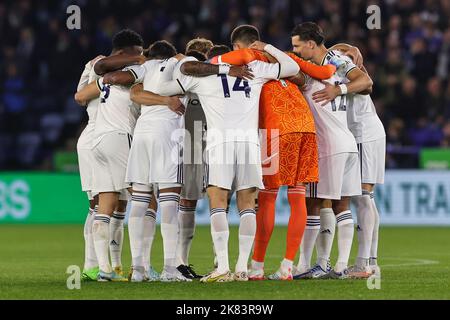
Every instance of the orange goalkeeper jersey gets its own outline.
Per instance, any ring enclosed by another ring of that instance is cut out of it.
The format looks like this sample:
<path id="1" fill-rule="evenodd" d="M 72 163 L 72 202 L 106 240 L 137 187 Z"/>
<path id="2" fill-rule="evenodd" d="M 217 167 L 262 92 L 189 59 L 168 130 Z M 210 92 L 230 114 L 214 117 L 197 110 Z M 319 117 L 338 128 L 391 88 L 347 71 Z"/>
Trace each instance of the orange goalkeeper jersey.
<path id="1" fill-rule="evenodd" d="M 298 88 L 294 83 L 284 79 L 268 81 L 263 87 L 260 98 L 259 125 L 260 129 L 278 129 L 278 135 L 282 135 L 296 132 L 311 133 L 315 133 L 314 119 L 307 102 Z M 234 65 L 244 65 L 254 60 L 258 60 L 268 62 L 268 58 L 260 51 L 249 49 L 240 49 L 242 50 L 233 51 L 214 58 L 210 62 L 217 63 L 226 63 Z M 299 64 L 301 71 L 316 79 L 327 79 L 332 76 L 336 69 L 333 65 L 319 66 L 298 58 L 295 54 L 289 53 L 289 56 Z M 269 137 L 272 134 L 268 132 Z"/>

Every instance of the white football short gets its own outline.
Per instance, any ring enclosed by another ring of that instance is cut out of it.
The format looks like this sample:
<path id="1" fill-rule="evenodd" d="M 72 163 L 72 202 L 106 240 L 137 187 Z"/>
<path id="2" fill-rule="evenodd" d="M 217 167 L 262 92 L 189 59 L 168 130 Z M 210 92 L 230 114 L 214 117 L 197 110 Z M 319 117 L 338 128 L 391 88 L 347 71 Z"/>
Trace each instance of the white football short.
<path id="1" fill-rule="evenodd" d="M 386 142 L 386 138 L 382 138 L 371 142 L 358 143 L 359 158 L 361 171 L 361 179 L 362 183 L 373 184 L 384 184 L 385 168 Z"/>
<path id="2" fill-rule="evenodd" d="M 92 166 L 93 160 L 92 146 L 93 132 L 94 127 L 89 123 L 84 129 L 81 134 L 77 142 L 77 149 L 79 169 L 82 191 L 86 192 L 92 190 L 93 176 L 93 170 Z"/>
<path id="3" fill-rule="evenodd" d="M 182 154 L 183 146 L 181 142 L 171 138 L 171 130 L 165 130 L 158 133 L 135 133 L 128 160 L 128 165 L 126 171 L 126 181 L 132 183 L 148 184 L 159 183 L 171 183 L 183 184 L 183 173 Z"/>
<path id="4" fill-rule="evenodd" d="M 206 153 L 205 186 L 216 186 L 225 189 L 238 191 L 255 187 L 260 189 L 264 189 L 262 178 L 262 173 L 260 147 L 259 144 L 243 142 L 226 142 L 207 149 Z"/>
<path id="5" fill-rule="evenodd" d="M 125 132 L 112 132 L 104 135 L 100 141 L 95 146 L 93 150 L 94 159 L 93 164 L 93 191 L 98 193 L 103 192 L 119 192 L 131 186 L 125 182 L 125 177 L 129 152 L 131 145 L 132 137 Z"/>
<path id="6" fill-rule="evenodd" d="M 92 149 L 77 149 L 79 169 L 82 191 L 87 192 L 92 190 L 93 180 L 93 167 L 94 157 Z"/>
<path id="7" fill-rule="evenodd" d="M 361 179 L 358 153 L 342 153 L 320 158 L 319 159 L 319 183 L 308 183 L 306 195 L 308 197 L 325 199 L 338 200 L 345 196 L 348 197 L 357 195 L 361 195 Z"/>

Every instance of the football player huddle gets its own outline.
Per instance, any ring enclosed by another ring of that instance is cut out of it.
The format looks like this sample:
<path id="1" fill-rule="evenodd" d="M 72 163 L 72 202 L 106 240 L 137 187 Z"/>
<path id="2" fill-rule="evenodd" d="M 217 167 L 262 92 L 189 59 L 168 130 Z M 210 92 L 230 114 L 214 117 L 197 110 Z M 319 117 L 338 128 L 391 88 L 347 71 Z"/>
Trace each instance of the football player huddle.
<path id="1" fill-rule="evenodd" d="M 77 147 L 82 188 L 87 194 L 90 204 L 84 228 L 85 248 L 83 279 L 102 281 L 191 281 L 197 278 L 204 283 L 270 279 L 268 280 L 368 278 L 377 268 L 377 253 L 379 217 L 374 200 L 374 186 L 384 181 L 385 132 L 371 99 L 372 81 L 363 66 L 363 60 L 358 49 L 346 44 L 325 48 L 325 36 L 318 24 L 307 22 L 296 26 L 291 35 L 292 51 L 286 52 L 260 41 L 259 29 L 250 25 L 237 26 L 230 35 L 232 49 L 200 37 L 187 42 L 184 54 L 178 53 L 172 44 L 163 40 L 154 42 L 146 50 L 140 35 L 127 28 L 113 36 L 111 55 L 97 57 L 86 63 L 74 99 L 88 110 L 89 122 L 79 138 Z M 206 196 L 209 201 L 212 244 L 215 256 L 214 269 L 205 276 L 198 275 L 188 261 L 195 230 L 195 214 L 198 200 Z M 286 186 L 290 210 L 284 257 L 276 273 L 265 275 L 264 260 L 274 226 L 277 195 L 281 186 Z M 235 192 L 239 219 L 239 256 L 233 270 L 229 264 L 228 248 L 229 232 L 228 216 L 230 197 Z M 151 253 L 156 227 L 156 213 L 160 211 L 160 225 L 163 242 L 164 267 L 160 274 L 152 267 Z M 128 227 L 132 261 L 129 275 L 124 274 L 121 258 L 124 235 L 124 220 L 129 201 Z M 354 231 L 354 223 L 349 202 L 356 204 L 358 243 L 358 254 L 354 265 L 348 266 Z M 337 225 L 338 259 L 332 267 L 330 256 Z M 310 263 L 315 246 L 317 251 L 317 263 Z M 294 265 L 294 259 L 300 248 L 300 261 Z"/>

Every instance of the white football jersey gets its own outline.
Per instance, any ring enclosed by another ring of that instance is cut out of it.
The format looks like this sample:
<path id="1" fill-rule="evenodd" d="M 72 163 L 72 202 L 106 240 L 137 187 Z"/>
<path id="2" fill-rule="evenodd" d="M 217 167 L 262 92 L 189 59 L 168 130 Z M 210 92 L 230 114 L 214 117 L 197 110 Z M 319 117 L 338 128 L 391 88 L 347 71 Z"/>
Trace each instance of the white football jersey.
<path id="1" fill-rule="evenodd" d="M 150 60 L 141 65 L 128 67 L 126 69 L 131 71 L 134 75 L 137 83 L 142 82 L 144 90 L 158 94 L 158 89 L 161 78 L 165 70 L 171 74 L 173 73 L 174 64 L 168 64 L 168 59 L 164 60 Z M 151 106 L 141 106 L 141 114 L 138 122 L 136 125 L 135 132 L 147 132 L 155 130 L 159 120 L 179 120 L 181 124 L 183 121 L 183 117 L 170 110 L 167 105 L 155 105 Z M 166 70 L 167 68 L 171 70 Z"/>
<path id="2" fill-rule="evenodd" d="M 100 91 L 101 91 L 97 112 L 94 135 L 94 145 L 96 145 L 102 138 L 107 133 L 118 131 L 125 132 L 132 136 L 136 122 L 139 115 L 139 106 L 130 100 L 130 88 L 125 86 L 104 84 L 103 82 L 103 78 L 99 78 L 96 82 Z"/>
<path id="3" fill-rule="evenodd" d="M 99 105 L 100 98 L 95 98 L 88 103 L 86 111 L 87 111 L 89 120 L 88 119 L 88 124 L 90 124 L 94 125 L 95 123 L 97 113 L 98 103 Z M 89 74 L 89 83 L 96 81 L 100 78 L 95 72 L 93 66 Z"/>
<path id="4" fill-rule="evenodd" d="M 255 78 L 252 80 L 245 80 L 223 74 L 215 75 L 204 77 L 196 77 L 181 75 L 176 79 L 183 92 L 192 92 L 198 95 L 201 105 L 205 113 L 207 124 L 207 148 L 226 142 L 247 142 L 259 144 L 258 128 L 259 104 L 260 95 L 263 84 L 272 79 L 278 79 L 280 72 L 280 64 L 271 64 L 259 61 L 253 61 L 247 65 L 252 69 Z"/>
<path id="5" fill-rule="evenodd" d="M 88 114 L 88 123 L 79 138 L 78 143 L 78 148 L 85 149 L 91 149 L 93 145 L 93 139 L 95 127 L 95 122 L 97 113 L 97 109 L 100 98 L 95 98 L 88 102 L 86 110 Z M 86 65 L 78 85 L 77 91 L 81 90 L 85 86 L 90 83 L 95 81 L 100 77 L 94 72 L 94 68 L 90 65 L 90 61 Z"/>
<path id="6" fill-rule="evenodd" d="M 347 119 L 347 105 L 348 107 L 347 95 L 342 95 L 338 96 L 332 101 L 323 106 L 322 105 L 323 102 L 317 103 L 312 98 L 313 93 L 321 90 L 326 87 L 323 83 L 305 75 L 306 81 L 303 92 L 313 113 L 316 127 L 316 132 L 318 143 L 319 158 L 346 152 L 358 152 L 355 138 L 348 128 Z M 329 64 L 331 59 L 334 57 L 344 60 L 345 62 L 330 79 L 323 80 L 333 85 L 337 85 L 348 82 L 347 75 L 350 71 L 356 67 L 349 58 L 339 55 L 339 51 L 329 51 L 324 58 L 323 65 Z"/>
<path id="7" fill-rule="evenodd" d="M 185 136 L 183 153 L 185 157 L 185 163 L 193 163 L 198 164 L 202 162 L 203 150 L 205 148 L 203 138 L 206 125 L 206 117 L 201 105 L 200 100 L 197 94 L 188 92 L 181 98 L 182 103 L 187 108 L 184 116 L 185 128 L 189 136 Z M 195 57 L 187 56 L 179 61 L 175 66 L 172 79 L 176 79 L 183 76 L 180 69 L 182 64 L 189 61 L 198 61 Z M 190 135 L 190 141 L 188 139 Z"/>
<path id="8" fill-rule="evenodd" d="M 377 140 L 386 137 L 384 126 L 378 116 L 373 102 L 370 95 L 352 94 L 348 94 L 348 108 L 347 112 L 348 126 L 355 138 L 357 143 L 363 143 Z"/>

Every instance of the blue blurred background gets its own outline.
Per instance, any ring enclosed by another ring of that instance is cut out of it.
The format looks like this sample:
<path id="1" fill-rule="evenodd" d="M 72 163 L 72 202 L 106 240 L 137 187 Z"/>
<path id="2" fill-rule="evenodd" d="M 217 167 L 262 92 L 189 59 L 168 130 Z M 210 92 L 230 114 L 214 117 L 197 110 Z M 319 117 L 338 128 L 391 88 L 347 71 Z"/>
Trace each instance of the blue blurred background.
<path id="1" fill-rule="evenodd" d="M 76 148 L 76 142 L 87 121 L 86 111 L 74 103 L 73 95 L 85 63 L 100 54 L 110 54 L 112 36 L 122 28 L 130 27 L 141 34 L 147 46 L 155 40 L 164 39 L 170 41 L 183 53 L 186 42 L 195 37 L 205 37 L 218 44 L 230 45 L 229 34 L 235 26 L 246 22 L 260 28 L 262 40 L 286 50 L 290 49 L 290 33 L 295 24 L 306 21 L 315 21 L 321 25 L 327 36 L 327 47 L 339 42 L 345 42 L 359 47 L 365 59 L 364 63 L 374 82 L 373 100 L 387 132 L 386 184 L 377 187 L 377 199 L 383 224 L 417 224 L 450 225 L 450 80 L 450 0 L 400 0 L 370 1 L 352 0 L 342 1 L 320 0 L 187 0 L 183 1 L 143 0 L 53 1 L 1 0 L 0 8 L 0 223 L 82 223 L 87 209 L 87 199 L 80 189 Z M 81 7 L 81 30 L 69 30 L 66 25 L 67 7 L 73 4 Z M 373 3 L 381 8 L 381 30 L 369 30 L 365 24 L 369 16 L 365 11 Z M 286 223 L 289 216 L 288 203 L 283 192 L 278 201 L 277 222 Z M 208 223 L 209 217 L 206 201 L 201 201 L 198 212 L 198 223 Z M 237 216 L 232 215 L 231 222 L 237 222 Z"/>
<path id="2" fill-rule="evenodd" d="M 346 42 L 359 47 L 365 59 L 365 64 L 375 83 L 373 97 L 380 117 L 386 127 L 388 146 L 387 168 L 448 167 L 447 154 L 440 152 L 450 147 L 450 82 L 448 76 L 450 65 L 450 0 L 331 1 L 307 0 L 300 1 L 278 0 L 205 0 L 165 1 L 161 0 L 143 1 L 139 0 L 59 1 L 1 0 L 0 8 L 0 170 L 76 171 L 76 141 L 87 120 L 85 111 L 74 103 L 72 96 L 84 64 L 98 54 L 109 54 L 112 35 L 123 27 L 130 27 L 142 35 L 147 45 L 158 39 L 165 39 L 174 43 L 179 51 L 183 51 L 187 41 L 196 36 L 209 38 L 216 43 L 229 44 L 229 33 L 237 24 L 250 23 L 261 29 L 262 39 L 284 49 L 290 49 L 290 31 L 296 23 L 312 20 L 318 22 L 326 32 L 328 46 L 340 42 Z M 81 7 L 81 30 L 68 30 L 66 26 L 66 7 L 75 3 Z M 381 9 L 381 30 L 368 30 L 366 9 L 369 4 L 378 4 Z M 431 163 L 425 148 L 437 148 L 431 156 Z"/>

